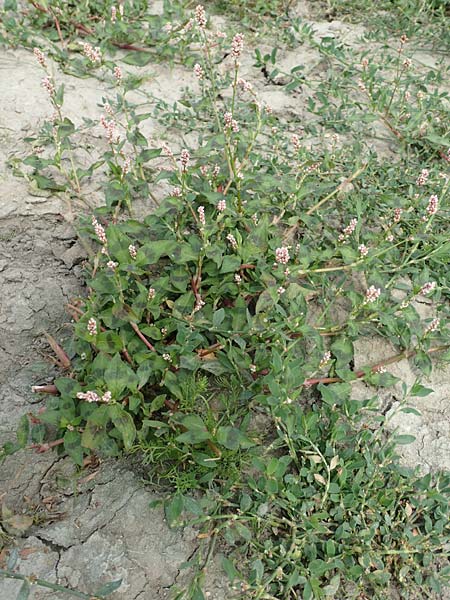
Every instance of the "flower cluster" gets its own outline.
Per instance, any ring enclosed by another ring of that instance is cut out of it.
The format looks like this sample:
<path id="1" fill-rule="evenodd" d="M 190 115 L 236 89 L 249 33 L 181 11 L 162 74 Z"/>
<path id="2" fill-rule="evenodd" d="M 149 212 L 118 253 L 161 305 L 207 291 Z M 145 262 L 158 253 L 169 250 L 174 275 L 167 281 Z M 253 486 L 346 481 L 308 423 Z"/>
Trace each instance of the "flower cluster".
<path id="1" fill-rule="evenodd" d="M 41 50 L 39 48 L 35 47 L 33 50 L 34 55 L 39 63 L 42 67 L 46 68 L 47 65 L 46 64 L 45 57 Z"/>
<path id="2" fill-rule="evenodd" d="M 55 93 L 55 88 L 53 83 L 50 77 L 48 76 L 47 76 L 43 78 L 41 83 L 44 88 L 48 93 L 50 97 L 53 97 Z"/>
<path id="3" fill-rule="evenodd" d="M 320 369 L 324 367 L 330 362 L 331 358 L 331 353 L 330 351 L 326 351 L 322 357 L 321 362 L 320 360 L 319 367 Z"/>
<path id="4" fill-rule="evenodd" d="M 365 303 L 372 303 L 376 301 L 380 296 L 381 292 L 380 288 L 376 288 L 372 285 L 366 290 L 365 299 Z"/>
<path id="5" fill-rule="evenodd" d="M 229 242 L 233 249 L 237 249 L 238 245 L 237 246 L 237 242 L 233 234 L 229 233 L 226 237 L 227 241 Z"/>
<path id="6" fill-rule="evenodd" d="M 358 222 L 356 218 L 352 218 L 348 226 L 345 227 L 342 231 L 338 238 L 339 241 L 343 241 L 345 240 L 354 232 Z"/>
<path id="7" fill-rule="evenodd" d="M 205 211 L 204 206 L 199 206 L 197 210 L 198 215 L 201 226 L 204 227 L 206 224 Z"/>
<path id="8" fill-rule="evenodd" d="M 286 264 L 289 262 L 290 258 L 289 251 L 287 247 L 280 247 L 276 249 L 275 253 L 276 263 L 281 264 Z"/>
<path id="9" fill-rule="evenodd" d="M 429 170 L 427 169 L 423 169 L 418 177 L 416 181 L 416 184 L 419 186 L 424 186 L 426 183 L 428 179 L 429 175 Z"/>
<path id="10" fill-rule="evenodd" d="M 190 161 L 190 155 L 188 150 L 186 149 L 182 149 L 180 155 L 180 162 L 182 171 L 184 172 L 186 171 Z"/>
<path id="11" fill-rule="evenodd" d="M 101 57 L 102 59 L 100 48 L 98 47 L 94 47 L 90 44 L 88 43 L 84 43 L 83 46 L 83 52 L 84 54 L 92 63 L 101 62 Z"/>
<path id="12" fill-rule="evenodd" d="M 239 126 L 237 122 L 233 117 L 232 113 L 231 112 L 227 112 L 225 113 L 224 114 L 224 127 L 226 131 L 232 129 L 233 133 L 238 133 L 239 131 Z"/>
<path id="13" fill-rule="evenodd" d="M 427 295 L 431 293 L 435 290 L 436 286 L 436 282 L 432 281 L 434 282 L 428 282 L 424 284 L 421 288 L 419 292 L 419 294 L 423 295 Z"/>
<path id="14" fill-rule="evenodd" d="M 95 232 L 100 243 L 105 244 L 107 243 L 107 239 L 106 235 L 105 230 L 102 225 L 98 223 L 98 222 L 94 215 L 92 218 L 92 224 L 94 228 Z"/>
<path id="15" fill-rule="evenodd" d="M 234 37 L 232 41 L 231 48 L 231 54 L 233 58 L 237 61 L 241 55 L 242 54 L 244 38 L 242 34 L 238 33 L 234 36 Z"/>
<path id="16" fill-rule="evenodd" d="M 101 397 L 94 391 L 89 391 L 85 392 L 77 392 L 77 398 L 85 401 L 89 403 L 107 403 L 111 402 L 112 397 L 112 393 L 110 391 L 106 391 Z"/>
<path id="17" fill-rule="evenodd" d="M 207 20 L 205 10 L 203 6 L 201 5 L 197 5 L 195 9 L 195 20 L 200 29 L 204 30 L 206 28 Z"/>
<path id="18" fill-rule="evenodd" d="M 97 334 L 98 330 L 97 329 L 97 323 L 95 319 L 96 318 L 91 317 L 88 322 L 87 327 L 88 333 L 92 336 L 98 335 Z"/>
<path id="19" fill-rule="evenodd" d="M 226 209 L 226 200 L 224 199 L 220 200 L 219 200 L 216 207 L 218 212 L 224 212 Z"/>
<path id="20" fill-rule="evenodd" d="M 119 134 L 116 131 L 116 126 L 114 120 L 107 120 L 103 114 L 100 118 L 100 123 L 105 130 L 107 139 L 110 144 L 118 143 L 120 138 Z"/>
<path id="21" fill-rule="evenodd" d="M 363 257 L 367 256 L 369 251 L 367 247 L 363 244 L 361 244 L 358 246 L 358 250 L 361 256 L 362 257 Z"/>
<path id="22" fill-rule="evenodd" d="M 427 206 L 426 211 L 430 217 L 433 215 L 437 213 L 438 207 L 438 196 L 436 195 L 431 195 Z"/>
<path id="23" fill-rule="evenodd" d="M 437 331 L 440 325 L 440 319 L 436 317 L 431 322 L 427 327 L 425 331 L 425 335 L 433 332 Z"/>
<path id="24" fill-rule="evenodd" d="M 195 76 L 200 80 L 202 80 L 204 77 L 204 71 L 200 64 L 196 63 L 194 66 L 193 71 Z"/>
<path id="25" fill-rule="evenodd" d="M 137 255 L 137 249 L 135 245 L 130 244 L 128 248 L 130 256 L 132 259 L 136 259 Z"/>

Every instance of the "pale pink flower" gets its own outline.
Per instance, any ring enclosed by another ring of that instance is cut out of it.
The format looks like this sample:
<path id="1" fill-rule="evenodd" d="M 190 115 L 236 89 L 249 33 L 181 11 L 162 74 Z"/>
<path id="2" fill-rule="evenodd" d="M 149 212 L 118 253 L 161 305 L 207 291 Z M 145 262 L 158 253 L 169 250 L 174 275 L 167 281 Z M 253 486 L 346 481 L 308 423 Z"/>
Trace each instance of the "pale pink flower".
<path id="1" fill-rule="evenodd" d="M 182 192 L 181 188 L 177 186 L 172 189 L 172 196 L 176 197 L 180 197 L 182 196 Z"/>
<path id="2" fill-rule="evenodd" d="M 190 155 L 188 150 L 186 149 L 182 149 L 180 155 L 180 160 L 182 171 L 184 172 L 186 171 L 190 161 Z"/>
<path id="3" fill-rule="evenodd" d="M 204 71 L 200 64 L 196 63 L 194 66 L 193 71 L 195 76 L 200 80 L 202 80 L 204 77 Z"/>
<path id="4" fill-rule="evenodd" d="M 217 202 L 217 207 L 216 207 L 218 212 L 224 212 L 226 209 L 226 200 L 222 199 L 223 200 L 219 200 L 218 204 Z"/>
<path id="5" fill-rule="evenodd" d="M 194 308 L 194 312 L 198 312 L 205 304 L 205 303 L 201 298 L 199 299 L 198 299 L 196 303 Z"/>
<path id="6" fill-rule="evenodd" d="M 137 249 L 135 245 L 130 244 L 128 248 L 130 256 L 132 259 L 136 259 L 137 255 Z"/>
<path id="7" fill-rule="evenodd" d="M 95 319 L 96 318 L 91 317 L 88 322 L 87 327 L 88 333 L 92 336 L 98 335 L 97 334 L 97 323 Z"/>
<path id="8" fill-rule="evenodd" d="M 276 263 L 281 264 L 286 264 L 288 263 L 290 258 L 289 251 L 287 247 L 280 247 L 276 249 L 275 253 Z"/>
<path id="9" fill-rule="evenodd" d="M 204 206 L 199 206 L 197 210 L 199 218 L 200 224 L 204 227 L 206 224 L 205 211 Z"/>
<path id="10" fill-rule="evenodd" d="M 173 27 L 172 23 L 168 22 L 163 27 L 163 31 L 169 34 L 170 33 L 172 32 L 173 28 Z"/>
<path id="11" fill-rule="evenodd" d="M 431 293 L 435 290 L 436 286 L 436 282 L 432 281 L 434 282 L 428 282 L 424 284 L 421 288 L 418 294 L 427 295 Z"/>
<path id="12" fill-rule="evenodd" d="M 300 150 L 301 146 L 300 139 L 298 135 L 297 134 L 293 134 L 291 137 L 291 141 L 293 146 L 296 151 Z"/>
<path id="13" fill-rule="evenodd" d="M 342 241 L 346 239 L 354 232 L 358 222 L 356 218 L 352 218 L 348 226 L 345 227 L 342 231 L 338 238 L 339 241 Z"/>
<path id="14" fill-rule="evenodd" d="M 330 351 L 326 351 L 322 357 L 320 363 L 319 362 L 319 367 L 320 369 L 327 365 L 330 362 L 331 358 L 331 353 Z"/>
<path id="15" fill-rule="evenodd" d="M 401 219 L 401 217 L 403 210 L 400 208 L 395 208 L 394 211 L 394 217 L 393 219 L 394 223 L 398 223 Z"/>
<path id="16" fill-rule="evenodd" d="M 429 199 L 428 206 L 427 205 L 426 212 L 427 212 L 429 216 L 431 216 L 437 213 L 438 209 L 438 196 L 436 195 L 431 195 Z"/>
<path id="17" fill-rule="evenodd" d="M 169 353 L 164 353 L 162 356 L 162 358 L 166 361 L 170 363 L 172 362 L 172 359 Z"/>
<path id="18" fill-rule="evenodd" d="M 425 335 L 429 333 L 431 333 L 437 331 L 440 325 L 440 319 L 436 317 L 431 322 L 427 327 L 425 331 Z"/>
<path id="19" fill-rule="evenodd" d="M 98 223 L 98 222 L 94 215 L 92 218 L 92 224 L 94 228 L 96 236 L 102 244 L 106 244 L 107 243 L 107 239 L 106 235 L 105 230 L 102 225 Z"/>
<path id="20" fill-rule="evenodd" d="M 203 6 L 201 5 L 197 5 L 195 9 L 195 20 L 200 29 L 205 29 L 207 22 L 207 20 L 205 10 Z"/>
<path id="21" fill-rule="evenodd" d="M 253 87 L 251 83 L 246 80 L 242 78 L 239 78 L 237 83 L 244 91 L 251 92 L 253 91 Z"/>
<path id="22" fill-rule="evenodd" d="M 115 66 L 113 72 L 115 78 L 119 83 L 122 81 L 123 75 L 121 68 L 119 66 Z"/>
<path id="23" fill-rule="evenodd" d="M 405 60 L 403 62 L 403 68 L 405 69 L 409 69 L 411 66 L 412 62 L 410 58 L 405 58 Z"/>
<path id="24" fill-rule="evenodd" d="M 43 78 L 41 83 L 44 88 L 48 92 L 49 96 L 53 97 L 55 93 L 55 88 L 53 83 L 50 77 L 48 76 L 47 76 Z"/>
<path id="25" fill-rule="evenodd" d="M 256 365 L 252 364 L 251 364 L 249 368 L 250 372 L 252 373 L 256 373 L 257 369 Z"/>
<path id="26" fill-rule="evenodd" d="M 114 23 L 116 22 L 117 16 L 117 10 L 115 6 L 112 6 L 111 9 L 111 22 Z"/>
<path id="27" fill-rule="evenodd" d="M 284 294 L 286 291 L 287 290 L 283 287 L 281 286 L 277 288 L 277 293 L 280 295 Z"/>
<path id="28" fill-rule="evenodd" d="M 427 169 L 423 169 L 418 177 L 416 181 L 417 186 L 421 186 L 425 185 L 428 179 L 429 175 L 429 170 Z"/>
<path id="29" fill-rule="evenodd" d="M 380 288 L 376 288 L 372 284 L 366 291 L 365 299 L 365 303 L 372 303 L 376 301 L 380 296 L 381 292 Z"/>
<path id="30" fill-rule="evenodd" d="M 108 403 L 110 402 L 112 398 L 112 394 L 109 390 L 105 392 L 102 397 L 101 400 L 103 403 Z"/>
<path id="31" fill-rule="evenodd" d="M 95 47 L 95 49 L 91 44 L 87 43 L 83 43 L 83 52 L 85 55 L 92 63 L 101 62 L 101 58 L 102 58 L 100 49 L 99 47 Z"/>
<path id="32" fill-rule="evenodd" d="M 78 392 L 76 396 L 77 398 L 81 400 L 85 400 L 86 402 L 91 403 L 100 402 L 101 400 L 97 393 L 93 391 L 89 391 L 85 392 Z"/>
<path id="33" fill-rule="evenodd" d="M 233 249 L 237 249 L 237 242 L 233 234 L 229 233 L 226 237 L 227 241 L 229 242 Z"/>
<path id="34" fill-rule="evenodd" d="M 235 274 L 234 276 L 234 280 L 236 284 L 240 285 L 242 282 L 242 278 L 239 274 Z"/>
<path id="35" fill-rule="evenodd" d="M 149 288 L 148 293 L 148 300 L 152 300 L 155 296 L 156 294 L 156 290 L 153 288 Z"/>
<path id="36" fill-rule="evenodd" d="M 131 159 L 128 157 L 126 157 L 124 163 L 122 167 L 122 175 L 123 177 L 127 174 L 129 173 L 131 165 Z"/>
<path id="37" fill-rule="evenodd" d="M 238 33 L 237 33 L 234 37 L 232 41 L 231 48 L 231 54 L 233 58 L 234 58 L 236 62 L 241 55 L 243 48 L 243 44 L 244 38 L 242 34 Z"/>
<path id="38" fill-rule="evenodd" d="M 111 260 L 107 262 L 107 266 L 110 270 L 115 271 L 118 266 L 118 263 L 112 260 Z"/>
<path id="39" fill-rule="evenodd" d="M 366 58 L 363 58 L 361 62 L 361 66 L 364 70 L 367 69 L 367 68 L 369 64 L 369 60 L 365 57 Z"/>
<path id="40" fill-rule="evenodd" d="M 363 244 L 361 244 L 358 246 L 358 250 L 361 256 L 362 257 L 363 257 L 367 256 L 369 251 L 367 247 Z"/>
<path id="41" fill-rule="evenodd" d="M 383 365 L 378 365 L 380 366 L 376 366 L 373 370 L 374 373 L 378 374 L 382 374 L 387 372 L 387 370 L 385 366 Z"/>
<path id="42" fill-rule="evenodd" d="M 213 169 L 212 176 L 214 179 L 215 177 L 216 179 L 220 172 L 220 166 L 216 164 L 215 165 Z"/>
<path id="43" fill-rule="evenodd" d="M 45 57 L 41 50 L 39 48 L 35 47 L 33 50 L 34 55 L 41 66 L 45 68 L 47 66 L 46 64 Z"/>

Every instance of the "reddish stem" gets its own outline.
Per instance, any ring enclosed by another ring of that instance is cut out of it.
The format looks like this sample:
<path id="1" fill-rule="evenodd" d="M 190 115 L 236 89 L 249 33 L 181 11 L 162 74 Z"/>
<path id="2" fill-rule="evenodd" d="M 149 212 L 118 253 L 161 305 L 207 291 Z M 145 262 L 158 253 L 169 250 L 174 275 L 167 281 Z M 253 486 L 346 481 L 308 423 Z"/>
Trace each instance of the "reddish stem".
<path id="1" fill-rule="evenodd" d="M 31 390 L 33 393 L 37 393 L 55 395 L 59 395 L 59 392 L 57 388 L 54 384 L 47 384 L 49 385 L 44 385 L 32 386 Z"/>
<path id="2" fill-rule="evenodd" d="M 135 323 L 131 322 L 130 324 L 132 328 L 138 336 L 144 343 L 152 352 L 156 352 L 156 350 L 154 347 L 147 339 L 142 333 L 139 329 L 138 325 Z"/>
<path id="3" fill-rule="evenodd" d="M 28 448 L 32 449 L 36 449 L 36 453 L 43 453 L 49 450 L 54 447 L 55 447 L 64 443 L 64 438 L 59 438 L 61 439 L 54 440 L 54 441 L 43 444 L 33 444 Z"/>

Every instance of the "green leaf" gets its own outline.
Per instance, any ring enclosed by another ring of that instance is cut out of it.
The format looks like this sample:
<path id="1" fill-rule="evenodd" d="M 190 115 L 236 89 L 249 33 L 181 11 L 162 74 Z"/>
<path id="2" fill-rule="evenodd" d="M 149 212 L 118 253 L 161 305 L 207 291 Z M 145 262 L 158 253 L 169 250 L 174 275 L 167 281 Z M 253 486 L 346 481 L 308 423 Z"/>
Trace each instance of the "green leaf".
<path id="1" fill-rule="evenodd" d="M 406 445 L 412 443 L 417 439 L 414 435 L 404 434 L 400 434 L 402 435 L 395 435 L 393 440 L 395 444 L 402 445 Z"/>
<path id="2" fill-rule="evenodd" d="M 141 250 L 145 256 L 149 264 L 154 264 L 158 262 L 162 256 L 172 256 L 177 246 L 177 242 L 174 240 L 160 240 L 156 241 L 145 243 L 141 248 Z"/>
<path id="3" fill-rule="evenodd" d="M 19 593 L 16 599 L 17 600 L 27 600 L 29 597 L 31 589 L 30 582 L 29 584 L 28 580 L 24 580 L 22 585 L 19 591 Z"/>
<path id="4" fill-rule="evenodd" d="M 212 322 L 214 327 L 217 328 L 221 325 L 225 317 L 225 308 L 221 308 L 214 312 Z"/>
<path id="5" fill-rule="evenodd" d="M 176 440 L 185 443 L 199 443 L 203 441 L 211 439 L 211 435 L 208 430 L 203 420 L 197 415 L 189 415 L 181 417 L 178 421 L 186 430 L 183 434 L 177 436 Z"/>
<path id="6" fill-rule="evenodd" d="M 107 596 L 115 591 L 120 587 L 122 583 L 122 579 L 112 581 L 105 584 L 97 590 L 94 594 L 94 596 L 102 598 Z"/>
<path id="7" fill-rule="evenodd" d="M 427 388 L 418 382 L 416 382 L 411 389 L 410 394 L 412 396 L 421 397 L 425 397 L 429 395 L 435 391 L 431 388 Z"/>
<path id="8" fill-rule="evenodd" d="M 27 444 L 30 431 L 29 420 L 27 415 L 25 413 L 20 419 L 18 427 L 16 431 L 16 435 L 18 444 L 19 444 L 20 448 L 24 448 Z"/>
<path id="9" fill-rule="evenodd" d="M 136 391 L 139 383 L 139 378 L 129 365 L 122 360 L 119 353 L 116 353 L 109 363 L 109 364 L 104 373 L 104 377 L 107 388 L 111 392 L 114 399 L 119 399 L 122 392 L 126 389 Z"/>
<path id="10" fill-rule="evenodd" d="M 229 559 L 224 556 L 223 556 L 221 561 L 221 565 L 223 569 L 227 575 L 231 583 L 236 579 L 240 577 L 239 573 L 233 563 Z"/>
<path id="11" fill-rule="evenodd" d="M 74 430 L 67 430 L 64 436 L 64 448 L 67 453 L 70 457 L 77 465 L 82 466 L 83 464 L 83 450 L 81 444 L 81 435 L 78 431 Z"/>
<path id="12" fill-rule="evenodd" d="M 237 271 L 241 265 L 241 261 L 240 257 L 233 255 L 224 256 L 222 264 L 220 271 L 221 274 Z"/>
<path id="13" fill-rule="evenodd" d="M 178 520 L 182 513 L 184 505 L 183 496 L 177 493 L 169 502 L 165 504 L 165 514 L 169 527 L 173 527 L 177 525 Z"/>
<path id="14" fill-rule="evenodd" d="M 139 51 L 134 51 L 125 55 L 121 60 L 126 64 L 142 67 L 148 65 L 153 59 L 153 54 Z"/>
<path id="15" fill-rule="evenodd" d="M 218 428 L 216 438 L 218 443 L 222 445 L 226 448 L 232 450 L 236 450 L 240 448 L 249 448 L 255 444 L 243 433 L 239 429 L 235 427 L 227 426 L 223 426 Z"/>
<path id="16" fill-rule="evenodd" d="M 342 337 L 333 342 L 331 346 L 331 351 L 337 359 L 336 366 L 338 368 L 346 366 L 353 359 L 354 353 L 353 345 L 350 339 Z"/>
<path id="17" fill-rule="evenodd" d="M 118 404 L 109 406 L 109 415 L 114 425 L 120 431 L 124 444 L 125 450 L 130 450 L 136 437 L 136 428 L 132 416 Z"/>

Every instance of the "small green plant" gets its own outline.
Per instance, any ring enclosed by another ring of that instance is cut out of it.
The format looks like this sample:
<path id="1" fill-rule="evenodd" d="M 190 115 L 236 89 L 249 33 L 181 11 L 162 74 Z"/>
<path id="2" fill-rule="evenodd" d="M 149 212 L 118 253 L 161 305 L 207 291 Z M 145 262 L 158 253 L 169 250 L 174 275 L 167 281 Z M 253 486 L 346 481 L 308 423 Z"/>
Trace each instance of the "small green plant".
<path id="1" fill-rule="evenodd" d="M 23 582 L 18 593 L 16 600 L 27 600 L 35 587 L 39 587 L 51 590 L 55 592 L 60 592 L 66 596 L 79 598 L 86 600 L 100 600 L 107 597 L 121 587 L 122 580 L 112 581 L 102 586 L 93 594 L 84 593 L 80 591 L 41 579 L 33 575 L 23 575 L 15 571 L 14 568 L 20 555 L 16 549 L 12 549 L 9 554 L 7 569 L 0 569 L 0 578 L 7 578 Z"/>
<path id="2" fill-rule="evenodd" d="M 81 467 L 87 455 L 117 456 L 123 452 L 139 453 L 153 483 L 172 489 L 164 507 L 169 525 L 178 526 L 188 517 L 201 527 L 207 548 L 192 560 L 198 571 L 189 589 L 178 597 L 201 598 L 202 575 L 219 536 L 227 542 L 230 556 L 223 563 L 237 594 L 251 599 L 384 598 L 389 585 L 404 594 L 438 592 L 450 573 L 435 560 L 445 560 L 449 550 L 448 475 L 422 476 L 401 467 L 395 449 L 412 438 L 389 433 L 389 416 L 382 415 L 375 398 L 357 402 L 352 396 L 352 383 L 361 379 L 376 388 L 400 383 L 388 370 L 390 364 L 408 358 L 427 376 L 432 370 L 431 355 L 450 359 L 448 260 L 448 176 L 441 171 L 449 160 L 440 129 L 419 138 L 415 128 L 427 109 L 419 103 L 410 128 L 404 117 L 405 94 L 413 84 L 404 61 L 404 38 L 395 58 L 388 52 L 379 65 L 353 57 L 328 39 L 315 46 L 324 57 L 345 66 L 338 83 L 331 80 L 317 86 L 308 107 L 321 120 L 294 131 L 260 101 L 251 83 L 239 76 L 244 37 L 236 33 L 228 47 L 221 33 L 210 29 L 203 6 L 196 6 L 189 35 L 199 61 L 192 65 L 201 94 L 188 93 L 176 107 L 155 100 L 152 113 L 142 113 L 125 96 L 140 80 L 126 77 L 119 66 L 107 63 L 95 47 L 85 46 L 86 59 L 112 71 L 116 97 L 102 100 L 107 148 L 89 169 L 79 170 L 72 153 L 79 133 L 63 115 L 63 93 L 49 73 L 43 81 L 57 115 L 33 141 L 44 148 L 44 157 L 34 154 L 25 160 L 38 187 L 56 185 L 72 198 L 83 198 L 83 181 L 102 165 L 106 204 L 80 220 L 80 234 L 91 252 L 86 269 L 87 296 L 72 303 L 73 337 L 64 350 L 48 337 L 65 373 L 52 384 L 35 389 L 52 395 L 30 428 L 22 421 L 17 447 L 23 447 L 30 436 L 38 450 L 57 448 Z M 398 141 L 399 160 L 382 160 L 369 151 L 356 122 L 363 112 L 368 121 L 381 120 Z M 143 117 L 198 132 L 197 144 L 188 148 L 182 137 L 153 149 L 138 128 Z M 376 336 L 386 338 L 396 350 L 382 361 L 355 370 L 355 342 Z M 134 200 L 152 195 L 157 209 L 142 219 L 124 218 L 123 207 L 131 213 Z M 270 84 L 278 77 L 275 52 L 255 55 Z M 430 393 L 418 381 L 409 391 L 404 385 L 399 411 L 413 412 L 407 398 Z M 288 92 L 306 83 L 295 70 L 289 72 Z M 432 301 L 432 316 L 422 318 L 417 302 Z M 444 114 L 445 97 L 432 97 L 431 105 Z M 170 191 L 159 202 L 153 190 L 164 183 Z M 334 123 L 334 134 L 326 143 L 322 127 Z M 346 146 L 340 144 L 337 132 L 355 135 Z M 361 96 L 344 98 L 341 83 Z M 45 69 L 45 55 L 35 49 L 37 59 Z M 156 157 L 159 171 L 146 164 Z M 309 135 L 319 135 L 319 142 L 309 143 Z"/>

